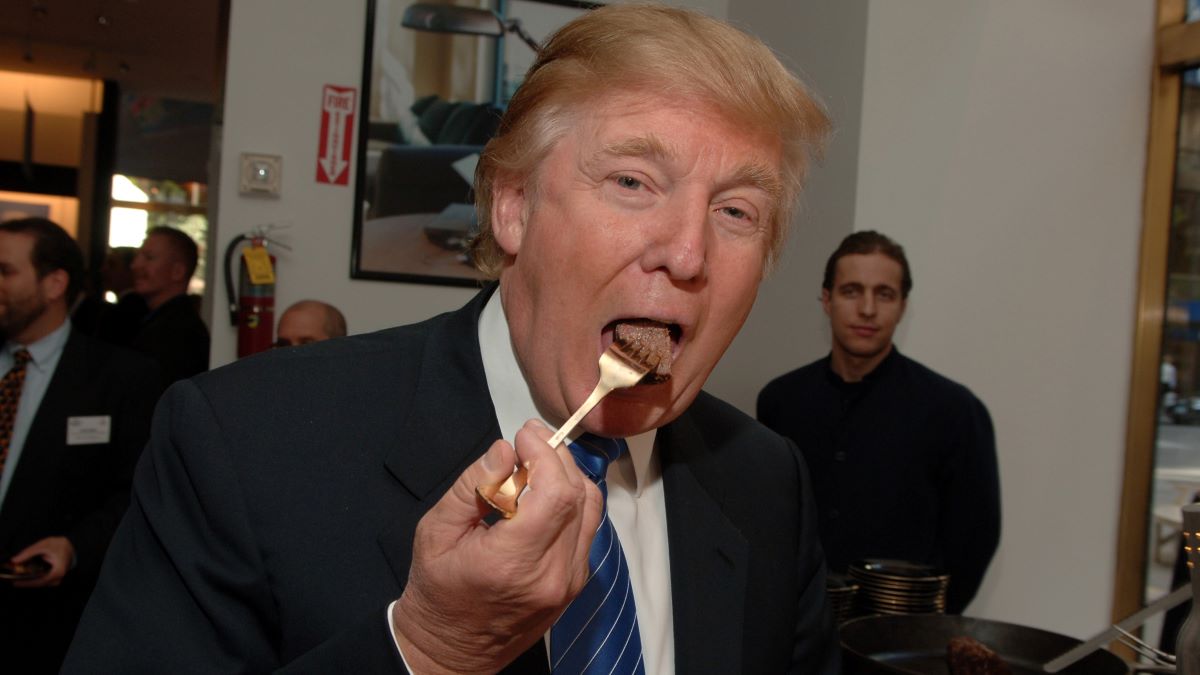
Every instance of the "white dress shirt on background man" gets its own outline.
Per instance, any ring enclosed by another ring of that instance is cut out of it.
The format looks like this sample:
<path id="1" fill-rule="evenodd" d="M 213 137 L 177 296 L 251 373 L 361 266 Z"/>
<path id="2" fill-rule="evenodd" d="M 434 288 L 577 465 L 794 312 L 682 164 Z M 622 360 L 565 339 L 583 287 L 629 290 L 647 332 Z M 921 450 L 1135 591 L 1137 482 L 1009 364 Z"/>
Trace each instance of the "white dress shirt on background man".
<path id="1" fill-rule="evenodd" d="M 22 345 L 9 342 L 0 353 L 0 376 L 9 371 L 15 362 L 14 354 L 22 349 L 28 350 L 31 358 L 27 365 L 9 446 L 8 453 L 0 479 L 0 510 L 3 510 L 3 501 L 7 493 L 24 447 L 24 443 L 58 364 L 71 329 L 71 321 L 67 320 L 51 333 L 29 345 Z"/>

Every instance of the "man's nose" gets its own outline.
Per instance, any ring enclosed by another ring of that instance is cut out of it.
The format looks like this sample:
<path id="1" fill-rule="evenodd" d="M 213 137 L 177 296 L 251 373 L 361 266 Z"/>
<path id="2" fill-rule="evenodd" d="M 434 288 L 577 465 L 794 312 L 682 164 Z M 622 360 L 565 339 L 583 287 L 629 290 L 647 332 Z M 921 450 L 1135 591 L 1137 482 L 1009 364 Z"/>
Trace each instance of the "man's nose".
<path id="1" fill-rule="evenodd" d="M 875 315 L 877 310 L 876 301 L 874 294 L 870 292 L 865 292 L 862 297 L 862 301 L 860 304 L 860 312 L 862 315 L 870 317 Z"/>
<path id="2" fill-rule="evenodd" d="M 665 207 L 661 221 L 652 226 L 648 235 L 650 242 L 643 259 L 643 267 L 648 271 L 663 269 L 672 280 L 685 281 L 700 279 L 705 275 L 705 268 L 709 233 L 708 220 L 708 207 L 706 202 L 703 206 Z"/>

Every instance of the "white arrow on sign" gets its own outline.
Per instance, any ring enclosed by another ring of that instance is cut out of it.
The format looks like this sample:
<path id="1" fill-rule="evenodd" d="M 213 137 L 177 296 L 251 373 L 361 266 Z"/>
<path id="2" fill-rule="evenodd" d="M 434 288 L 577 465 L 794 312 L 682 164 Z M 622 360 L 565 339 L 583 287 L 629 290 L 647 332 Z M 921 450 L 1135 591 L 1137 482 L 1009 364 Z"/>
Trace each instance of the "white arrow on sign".
<path id="1" fill-rule="evenodd" d="M 342 172 L 346 170 L 349 163 L 343 159 L 346 140 L 345 136 L 346 118 L 354 108 L 354 91 L 342 93 L 326 90 L 323 105 L 325 112 L 329 114 L 329 122 L 326 134 L 325 152 L 319 161 L 329 181 L 334 183 Z"/>

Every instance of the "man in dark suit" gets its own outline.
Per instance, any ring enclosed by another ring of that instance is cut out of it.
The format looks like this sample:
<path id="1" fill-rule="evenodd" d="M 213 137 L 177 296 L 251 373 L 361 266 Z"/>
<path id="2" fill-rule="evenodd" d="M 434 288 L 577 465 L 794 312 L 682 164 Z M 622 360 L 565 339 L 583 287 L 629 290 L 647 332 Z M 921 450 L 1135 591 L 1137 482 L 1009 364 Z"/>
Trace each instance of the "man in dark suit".
<path id="1" fill-rule="evenodd" d="M 140 328 L 143 319 L 149 310 L 143 297 L 134 290 L 133 282 L 132 264 L 139 250 L 131 247 L 117 247 L 110 250 L 100 271 L 102 286 L 105 293 L 113 293 L 116 297 L 115 303 L 106 305 L 99 321 L 95 336 L 112 343 L 122 345 L 129 345 Z"/>
<path id="2" fill-rule="evenodd" d="M 132 262 L 138 250 L 134 247 L 116 247 L 109 250 L 99 271 L 99 287 L 88 293 L 87 287 L 92 279 L 85 275 L 85 288 L 71 312 L 72 325 L 76 330 L 114 344 L 128 345 L 136 333 L 147 310 L 145 300 L 133 290 Z"/>
<path id="3" fill-rule="evenodd" d="M 198 248 L 190 236 L 181 230 L 164 226 L 158 226 L 150 229 L 131 266 L 135 292 L 144 299 L 148 310 L 130 344 L 133 349 L 151 355 L 158 363 L 165 382 L 169 383 L 206 371 L 208 367 L 210 335 L 188 290 L 188 285 L 198 263 Z"/>
<path id="4" fill-rule="evenodd" d="M 8 373 L 0 386 L 0 456 L 0 551 L 4 580 L 0 582 L 0 657 L 17 672 L 57 672 L 98 572 L 109 541 L 127 505 L 133 468 L 148 435 L 150 417 L 160 389 L 155 365 L 143 356 L 116 348 L 73 331 L 66 315 L 83 278 L 82 253 L 67 233 L 50 221 L 33 218 L 0 223 L 0 328 L 7 337 L 0 358 L 0 372 Z M 15 412 L 4 405 L 15 401 Z"/>
<path id="5" fill-rule="evenodd" d="M 499 278 L 463 309 L 416 325 L 273 352 L 175 385 L 161 404 L 133 501 L 64 669 L 340 672 L 592 672 L 604 660 L 603 672 L 835 673 L 839 662 L 806 470 L 795 446 L 699 389 L 748 314 L 766 264 L 777 251 L 811 151 L 828 123 L 809 93 L 760 42 L 718 21 L 687 10 L 612 4 L 572 22 L 546 44 L 480 161 L 476 190 L 482 233 L 473 250 L 479 265 Z M 672 356 L 670 380 L 615 391 L 584 418 L 569 447 L 545 443 L 598 383 L 597 359 L 614 340 L 614 325 L 634 318 L 667 328 Z M 504 481 L 518 461 L 528 470 L 529 487 L 512 519 L 493 521 L 475 489 Z M 607 469 L 590 466 L 584 445 L 613 447 Z M 594 621 L 579 622 L 576 608 L 600 598 Z M 615 569 L 612 594 L 590 584 Z M 577 644 L 595 644 L 569 669 Z"/>

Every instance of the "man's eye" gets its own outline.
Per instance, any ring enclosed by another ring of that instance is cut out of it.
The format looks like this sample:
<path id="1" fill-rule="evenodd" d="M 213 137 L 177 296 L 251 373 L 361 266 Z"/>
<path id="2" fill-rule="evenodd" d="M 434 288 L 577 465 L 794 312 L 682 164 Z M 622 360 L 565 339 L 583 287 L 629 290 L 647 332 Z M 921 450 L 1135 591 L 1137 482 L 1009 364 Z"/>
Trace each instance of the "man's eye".
<path id="1" fill-rule="evenodd" d="M 639 189 L 642 185 L 641 181 L 629 176 L 619 176 L 615 179 L 618 185 L 624 188 L 634 190 Z"/>
<path id="2" fill-rule="evenodd" d="M 749 219 L 749 214 L 740 208 L 734 207 L 724 207 L 722 211 L 733 218 L 740 219 Z"/>

